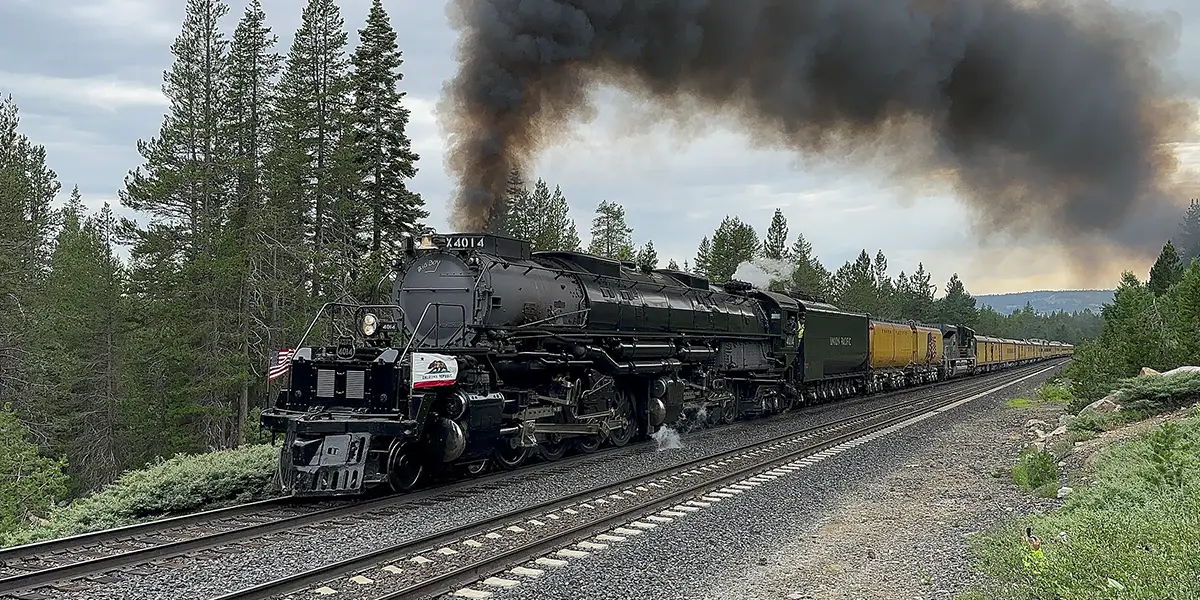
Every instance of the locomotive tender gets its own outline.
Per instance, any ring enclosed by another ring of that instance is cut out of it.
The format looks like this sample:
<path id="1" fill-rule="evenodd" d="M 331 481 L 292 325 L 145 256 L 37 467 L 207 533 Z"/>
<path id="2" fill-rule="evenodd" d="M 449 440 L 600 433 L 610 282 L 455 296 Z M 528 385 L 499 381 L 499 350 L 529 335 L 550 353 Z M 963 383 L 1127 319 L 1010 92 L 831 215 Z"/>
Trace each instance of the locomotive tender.
<path id="1" fill-rule="evenodd" d="M 431 471 L 456 470 L 472 476 L 491 466 L 512 470 L 532 456 L 555 461 L 569 451 L 594 452 L 604 445 L 622 446 L 682 420 L 713 425 L 786 411 L 793 406 L 888 390 L 1070 354 L 1070 345 L 1039 340 L 1016 341 L 976 336 L 969 327 L 883 321 L 844 311 L 814 296 L 768 292 L 737 281 L 715 285 L 702 276 L 673 270 L 643 269 L 634 264 L 575 252 L 532 252 L 529 242 L 495 234 L 429 234 L 409 240 L 397 267 L 389 305 L 353 307 L 358 329 L 326 346 L 300 344 L 292 360 L 289 382 L 261 418 L 265 428 L 284 437 L 279 468 L 285 490 L 295 495 L 350 495 L 385 484 L 397 491 L 413 489 Z"/>

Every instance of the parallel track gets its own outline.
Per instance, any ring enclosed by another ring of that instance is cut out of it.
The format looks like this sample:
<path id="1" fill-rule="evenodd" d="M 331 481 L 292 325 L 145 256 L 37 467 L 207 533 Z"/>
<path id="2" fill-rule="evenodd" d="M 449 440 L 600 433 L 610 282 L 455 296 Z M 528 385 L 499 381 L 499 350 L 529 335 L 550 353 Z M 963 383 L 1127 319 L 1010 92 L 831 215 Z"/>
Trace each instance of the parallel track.
<path id="1" fill-rule="evenodd" d="M 391 496 L 365 501 L 335 501 L 333 507 L 317 509 L 289 498 L 272 499 L 0 550 L 0 595 L 12 595 L 52 584 L 82 579 L 189 553 L 243 543 L 273 533 L 295 530 L 318 524 L 335 524 L 344 518 L 364 521 L 391 516 L 408 506 L 443 504 L 553 474 L 563 474 L 593 464 L 600 465 L 614 457 L 612 452 L 634 448 L 632 444 L 626 448 L 570 457 L 559 461 L 531 465 L 514 472 L 500 472 L 400 496 Z M 966 385 L 981 389 L 993 381 L 1047 364 L 1040 363 L 974 378 L 954 380 L 815 406 L 790 416 L 814 416 L 830 410 L 902 395 L 906 396 L 944 388 Z M 868 419 L 928 400 L 907 400 L 862 412 L 850 420 Z M 845 420 L 791 432 L 758 445 L 850 422 Z M 597 492 L 599 488 L 554 501 L 561 504 Z M 483 525 L 476 523 L 425 540 L 456 534 Z M 654 477 L 686 464 L 643 477 Z M 545 510 L 550 502 L 528 510 Z M 720 459 L 709 457 L 688 464 Z M 960 389 L 945 394 L 964 393 Z M 746 450 L 734 450 L 721 456 Z"/>
<path id="2" fill-rule="evenodd" d="M 378 600 L 412 600 L 445 594 L 467 584 L 533 560 L 550 551 L 608 531 L 625 523 L 671 507 L 689 511 L 680 504 L 760 473 L 896 425 L 920 415 L 939 411 L 950 405 L 989 394 L 1062 365 L 1041 363 L 972 382 L 969 386 L 923 398 L 899 402 L 833 422 L 798 430 L 740 448 L 595 488 L 430 535 L 221 596 L 213 600 L 268 600 L 318 585 L 356 588 L 345 579 L 357 575 L 361 582 L 389 589 Z M 998 384 L 994 379 L 1009 380 Z"/>

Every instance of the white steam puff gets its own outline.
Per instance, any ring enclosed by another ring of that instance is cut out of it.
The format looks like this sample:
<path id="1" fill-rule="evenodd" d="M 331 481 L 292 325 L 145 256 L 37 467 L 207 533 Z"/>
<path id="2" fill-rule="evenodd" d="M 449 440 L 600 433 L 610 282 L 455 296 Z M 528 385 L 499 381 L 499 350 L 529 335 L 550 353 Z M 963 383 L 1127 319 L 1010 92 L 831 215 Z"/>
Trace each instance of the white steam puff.
<path id="1" fill-rule="evenodd" d="M 758 288 L 766 289 L 772 281 L 790 279 L 793 267 L 788 261 L 763 258 L 756 258 L 750 261 L 742 262 L 737 268 L 734 274 L 733 279 L 749 283 Z"/>

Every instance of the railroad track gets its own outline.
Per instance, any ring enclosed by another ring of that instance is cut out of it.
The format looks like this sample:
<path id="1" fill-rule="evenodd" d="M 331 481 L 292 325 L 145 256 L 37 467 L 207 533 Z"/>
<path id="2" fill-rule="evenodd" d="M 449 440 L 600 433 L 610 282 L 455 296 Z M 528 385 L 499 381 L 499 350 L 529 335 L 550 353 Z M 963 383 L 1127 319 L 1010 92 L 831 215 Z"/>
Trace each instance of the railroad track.
<path id="1" fill-rule="evenodd" d="M 322 502 L 326 509 L 284 498 L 251 503 L 0 550 L 0 596 L 29 600 L 55 599 L 60 591 L 79 591 L 108 582 L 106 575 L 122 570 L 139 575 L 151 574 L 168 559 L 205 551 L 220 551 L 239 546 L 259 546 L 261 537 L 280 532 L 302 535 L 324 529 L 390 517 L 414 506 L 435 506 L 494 491 L 526 481 L 565 474 L 612 460 L 619 451 L 574 456 L 560 461 L 532 465 L 515 472 L 500 472 L 414 493 L 362 501 Z M 799 414 L 810 418 L 832 409 L 869 402 L 876 403 L 893 396 L 910 396 L 949 387 L 947 394 L 966 393 L 960 388 L 981 389 L 993 381 L 1044 365 L 1040 364 L 1011 372 L 987 375 L 975 380 L 958 380 L 892 392 L 841 403 L 814 407 Z M 913 400 L 896 402 L 860 413 L 855 419 L 872 418 L 913 405 Z M 779 436 L 776 440 L 836 425 L 840 421 Z M 477 523 L 422 540 L 453 535 L 481 525 Z M 595 488 L 554 502 L 560 503 L 598 492 Z M 545 503 L 529 510 L 543 510 L 552 503 Z"/>
<path id="2" fill-rule="evenodd" d="M 1022 368 L 999 376 L 1010 381 L 998 385 L 992 378 L 958 389 L 893 404 L 830 423 L 809 427 L 741 448 L 692 461 L 475 522 L 272 581 L 219 596 L 216 600 L 268 600 L 307 590 L 309 598 L 335 594 L 339 598 L 385 600 L 418 600 L 450 593 L 465 597 L 487 597 L 487 587 L 502 588 L 518 584 L 520 579 L 538 576 L 545 567 L 563 566 L 565 559 L 578 558 L 652 529 L 807 466 L 814 457 L 824 457 L 1054 369 L 1063 363 Z"/>

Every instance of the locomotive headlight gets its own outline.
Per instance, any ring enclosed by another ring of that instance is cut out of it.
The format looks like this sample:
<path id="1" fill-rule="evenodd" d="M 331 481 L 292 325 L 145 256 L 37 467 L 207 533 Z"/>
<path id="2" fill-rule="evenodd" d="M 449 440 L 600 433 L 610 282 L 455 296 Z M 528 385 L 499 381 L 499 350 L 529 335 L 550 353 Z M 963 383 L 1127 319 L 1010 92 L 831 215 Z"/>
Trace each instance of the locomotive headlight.
<path id="1" fill-rule="evenodd" d="M 371 313 L 368 313 L 363 316 L 361 330 L 364 335 L 369 337 L 374 335 L 378 329 L 379 323 L 377 316 Z"/>

